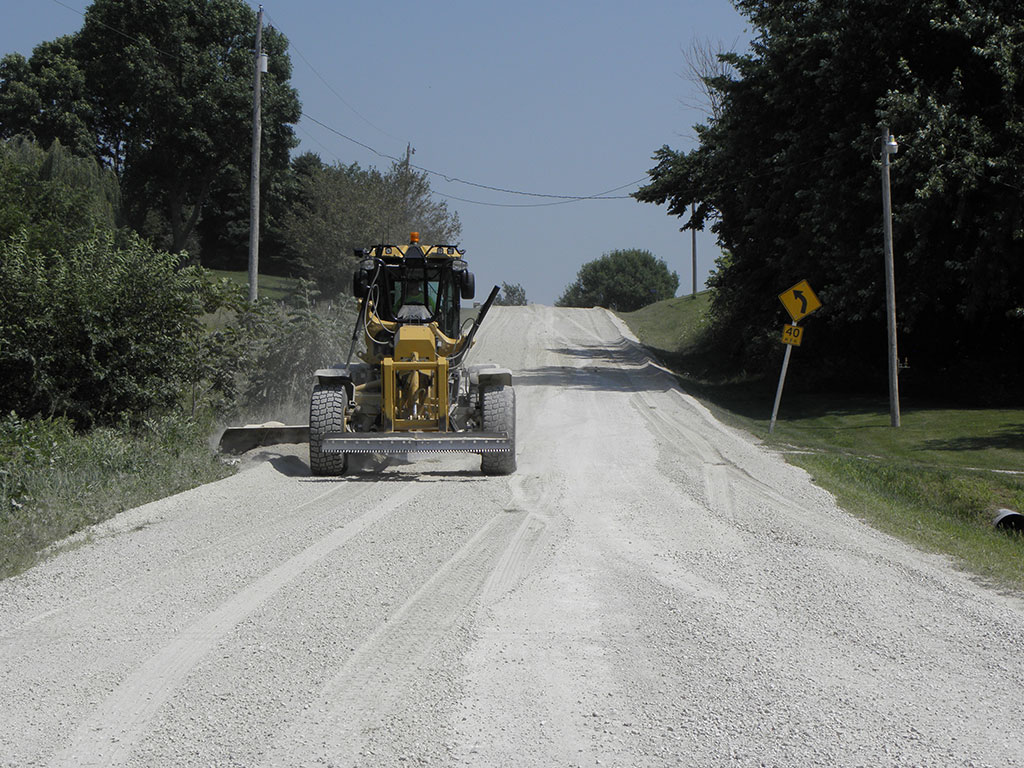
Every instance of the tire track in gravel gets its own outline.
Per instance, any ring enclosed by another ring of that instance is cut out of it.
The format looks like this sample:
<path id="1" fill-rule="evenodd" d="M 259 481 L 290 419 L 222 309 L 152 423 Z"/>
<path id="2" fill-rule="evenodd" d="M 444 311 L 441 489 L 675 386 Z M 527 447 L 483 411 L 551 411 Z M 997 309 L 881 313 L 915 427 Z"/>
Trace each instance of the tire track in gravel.
<path id="1" fill-rule="evenodd" d="M 281 508 L 279 512 L 260 512 L 260 525 L 247 527 L 203 546 L 190 549 L 185 555 L 177 556 L 166 565 L 150 570 L 145 578 L 160 590 L 165 589 L 166 579 L 174 574 L 179 574 L 190 564 L 205 560 L 211 554 L 258 550 L 262 542 L 275 539 L 294 528 L 296 516 L 304 515 L 311 518 L 316 518 L 337 508 L 332 499 L 346 491 L 346 484 L 337 484 L 332 488 L 295 507 Z M 110 604 L 112 596 L 120 596 L 129 585 L 139 585 L 138 577 L 116 581 L 87 595 L 30 617 L 16 627 L 8 627 L 0 637 L 0 661 L 9 657 L 18 649 L 19 636 L 41 622 L 51 622 L 66 613 L 86 611 L 89 604 Z M 362 487 L 352 495 L 350 485 L 346 502 L 352 506 L 370 491 L 369 487 Z M 131 598 L 141 603 L 153 595 L 153 591 L 141 592 L 134 590 Z M 55 628 L 48 632 L 54 634 Z"/>
<path id="2" fill-rule="evenodd" d="M 793 499 L 782 494 L 772 485 L 756 477 L 712 443 L 709 438 L 684 422 L 676 413 L 666 417 L 664 409 L 652 402 L 650 397 L 639 391 L 633 398 L 633 407 L 646 421 L 649 427 L 668 443 L 674 446 L 688 446 L 687 453 L 692 453 L 700 463 L 699 476 L 696 470 L 688 470 L 695 480 L 699 480 L 704 500 L 709 510 L 733 518 L 735 511 L 735 494 L 742 490 L 762 500 L 770 500 L 782 510 L 792 507 Z"/>
<path id="3" fill-rule="evenodd" d="M 311 545 L 223 603 L 216 609 L 178 634 L 176 638 L 139 667 L 107 697 L 92 715 L 79 725 L 70 744 L 53 760 L 55 766 L 117 766 L 129 756 L 134 745 L 144 733 L 147 724 L 199 661 L 204 656 L 245 618 L 281 589 L 335 550 L 373 525 L 396 508 L 415 497 L 421 491 L 413 484 L 401 488 L 385 500 Z"/>
<path id="4" fill-rule="evenodd" d="M 409 746 L 402 740 L 412 734 L 396 732 L 391 725 L 411 709 L 419 712 L 410 719 L 418 721 L 436 714 L 417 704 L 417 688 L 437 646 L 454 642 L 463 624 L 468 624 L 481 605 L 499 599 L 529 567 L 529 562 L 547 527 L 543 516 L 513 507 L 494 515 L 449 560 L 355 651 L 341 669 L 325 684 L 307 708 L 309 715 L 294 723 L 288 735 L 278 741 L 262 760 L 261 766 L 306 765 L 354 765 L 369 754 L 375 761 L 387 757 L 380 752 L 396 753 Z M 377 743 L 381 733 L 386 741 Z"/>

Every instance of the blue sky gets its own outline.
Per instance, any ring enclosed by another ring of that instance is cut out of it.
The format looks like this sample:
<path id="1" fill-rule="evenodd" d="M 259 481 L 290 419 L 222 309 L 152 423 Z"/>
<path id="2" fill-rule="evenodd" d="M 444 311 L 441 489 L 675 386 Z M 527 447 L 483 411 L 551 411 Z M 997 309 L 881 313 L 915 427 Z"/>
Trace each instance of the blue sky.
<path id="1" fill-rule="evenodd" d="M 414 164 L 456 178 L 496 187 L 558 195 L 592 195 L 645 178 L 654 151 L 664 143 L 681 150 L 694 147 L 692 126 L 705 118 L 692 104 L 699 97 L 684 76 L 684 51 L 694 39 L 718 41 L 728 48 L 745 48 L 750 28 L 727 0 L 634 0 L 630 2 L 475 2 L 452 0 L 438 2 L 270 0 L 263 5 L 268 22 L 285 33 L 292 45 L 293 81 L 307 115 L 387 155 L 404 156 L 406 144 L 412 143 Z M 463 221 L 462 242 L 482 292 L 503 281 L 522 284 L 531 302 L 552 303 L 585 263 L 615 248 L 647 248 L 680 274 L 680 294 L 690 293 L 690 234 L 678 232 L 681 222 L 658 207 L 628 199 L 583 201 L 543 207 L 495 207 L 476 203 L 523 205 L 546 200 L 497 193 L 433 176 L 431 182 L 435 192 L 478 202 L 448 201 Z M 37 43 L 79 30 L 87 0 L 1 0 L 0 53 L 29 53 Z M 326 161 L 386 167 L 390 162 L 304 118 L 296 128 L 302 150 L 316 151 Z M 698 288 L 702 285 L 718 254 L 710 233 L 698 236 Z M 248 141 L 249 126 L 240 126 L 240 136 Z"/>

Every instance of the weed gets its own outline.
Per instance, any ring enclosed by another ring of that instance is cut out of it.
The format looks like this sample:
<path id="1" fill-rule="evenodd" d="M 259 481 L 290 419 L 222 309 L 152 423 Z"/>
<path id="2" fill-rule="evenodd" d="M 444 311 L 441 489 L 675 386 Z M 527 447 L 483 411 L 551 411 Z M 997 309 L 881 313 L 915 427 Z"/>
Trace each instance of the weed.
<path id="1" fill-rule="evenodd" d="M 76 433 L 66 419 L 21 419 L 12 414 L 0 421 L 0 577 L 10 576 L 32 565 L 42 549 L 66 536 L 130 508 L 228 475 L 233 471 L 218 461 L 207 445 L 210 421 L 173 414 L 147 420 L 142 428 L 123 425 L 95 429 L 86 433 Z"/>

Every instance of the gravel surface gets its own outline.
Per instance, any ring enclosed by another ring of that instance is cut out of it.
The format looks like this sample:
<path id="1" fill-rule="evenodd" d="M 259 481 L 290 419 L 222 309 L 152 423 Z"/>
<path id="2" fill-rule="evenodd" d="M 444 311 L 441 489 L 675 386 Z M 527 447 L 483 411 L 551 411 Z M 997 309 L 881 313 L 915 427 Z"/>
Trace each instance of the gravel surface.
<path id="1" fill-rule="evenodd" d="M 518 471 L 510 477 L 483 477 L 477 456 L 453 454 L 364 462 L 345 479 L 311 478 L 304 446 L 280 446 L 251 453 L 237 476 L 129 511 L 66 544 L 59 555 L 0 586 L 0 763 L 4 766 L 906 766 L 1024 766 L 1024 602 L 981 586 L 940 557 L 920 553 L 844 514 L 803 472 L 721 424 L 646 357 L 607 311 L 496 307 L 483 328 L 471 362 L 495 362 L 514 369 L 518 404 Z"/>

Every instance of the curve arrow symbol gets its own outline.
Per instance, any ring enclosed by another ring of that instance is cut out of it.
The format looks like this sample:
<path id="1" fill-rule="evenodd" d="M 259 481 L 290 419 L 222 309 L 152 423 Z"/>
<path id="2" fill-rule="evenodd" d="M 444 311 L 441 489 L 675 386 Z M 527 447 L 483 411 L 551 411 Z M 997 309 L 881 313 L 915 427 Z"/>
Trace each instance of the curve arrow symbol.
<path id="1" fill-rule="evenodd" d="M 793 296 L 801 302 L 801 314 L 806 314 L 807 310 L 808 302 L 806 298 L 801 290 L 793 290 Z"/>

